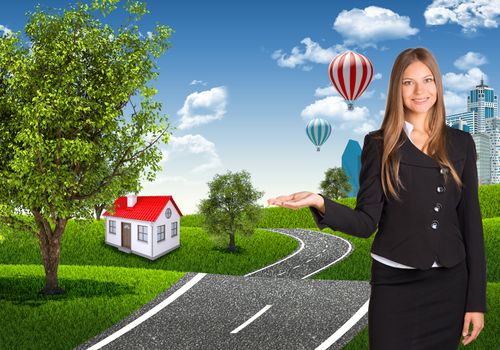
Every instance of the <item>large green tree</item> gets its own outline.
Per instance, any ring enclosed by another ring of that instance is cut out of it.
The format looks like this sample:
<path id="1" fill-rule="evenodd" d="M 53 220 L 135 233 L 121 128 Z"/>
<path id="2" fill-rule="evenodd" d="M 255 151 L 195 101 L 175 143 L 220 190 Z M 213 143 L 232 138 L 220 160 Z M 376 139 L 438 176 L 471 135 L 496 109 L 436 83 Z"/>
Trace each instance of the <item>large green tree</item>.
<path id="1" fill-rule="evenodd" d="M 123 7 L 128 13 L 128 22 L 116 30 L 100 20 L 117 8 L 118 0 L 96 0 L 90 5 L 78 3 L 66 9 L 37 8 L 29 17 L 25 30 L 28 42 L 22 42 L 20 32 L 0 39 L 0 218 L 6 223 L 33 233 L 38 238 L 46 277 L 45 294 L 64 293 L 58 285 L 57 275 L 62 237 L 68 220 L 75 217 L 92 218 L 95 206 L 104 203 L 111 203 L 123 189 L 140 191 L 141 175 L 150 181 L 154 180 L 162 156 L 159 147 L 160 142 L 167 142 L 171 131 L 167 116 L 161 115 L 161 105 L 153 100 L 156 91 L 149 83 L 158 76 L 156 61 L 170 46 L 168 40 L 172 32 L 170 28 L 159 24 L 148 34 L 140 33 L 137 23 L 147 11 L 143 3 L 135 1 L 126 3 Z"/>
<path id="2" fill-rule="evenodd" d="M 221 175 L 217 174 L 212 181 L 208 183 L 209 189 L 209 194 L 208 198 L 201 201 L 198 207 L 199 211 L 203 218 L 203 226 L 209 235 L 219 242 L 229 242 L 227 250 L 232 253 L 235 251 L 235 234 L 239 233 L 245 236 L 250 236 L 253 232 L 262 214 L 262 207 L 255 202 L 262 197 L 264 193 L 254 189 L 251 182 L 250 175 L 247 171 L 243 170 L 235 173 L 229 172 Z"/>

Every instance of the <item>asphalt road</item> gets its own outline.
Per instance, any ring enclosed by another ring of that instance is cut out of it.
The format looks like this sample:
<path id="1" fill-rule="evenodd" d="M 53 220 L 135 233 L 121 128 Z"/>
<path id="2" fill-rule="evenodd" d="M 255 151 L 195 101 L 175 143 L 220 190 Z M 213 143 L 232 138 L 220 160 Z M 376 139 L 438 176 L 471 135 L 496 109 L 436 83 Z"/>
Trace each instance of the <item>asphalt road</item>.
<path id="1" fill-rule="evenodd" d="M 367 323 L 367 311 L 370 288 L 369 282 L 312 280 L 307 278 L 341 260 L 353 251 L 349 242 L 341 238 L 319 232 L 300 229 L 270 229 L 296 238 L 300 243 L 299 249 L 287 258 L 245 276 L 235 276 L 189 273 L 150 303 L 112 327 L 81 345 L 76 349 L 283 349 L 340 349 L 354 337 Z"/>

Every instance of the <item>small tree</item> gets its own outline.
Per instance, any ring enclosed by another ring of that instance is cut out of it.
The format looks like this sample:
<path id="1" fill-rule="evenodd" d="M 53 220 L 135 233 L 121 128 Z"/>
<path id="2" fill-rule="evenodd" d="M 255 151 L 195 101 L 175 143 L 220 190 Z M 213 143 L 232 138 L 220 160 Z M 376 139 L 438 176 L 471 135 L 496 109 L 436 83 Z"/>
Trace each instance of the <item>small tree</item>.
<path id="1" fill-rule="evenodd" d="M 220 242 L 226 242 L 229 237 L 229 245 L 227 249 L 231 253 L 235 251 L 235 234 L 239 233 L 247 236 L 251 235 L 262 214 L 262 207 L 255 202 L 262 197 L 265 192 L 260 192 L 254 189 L 250 180 L 250 174 L 244 170 L 243 171 L 234 173 L 229 172 L 223 175 L 217 174 L 212 181 L 208 183 L 209 189 L 209 198 L 201 201 L 198 207 L 199 211 L 203 218 L 203 226 L 209 235 Z"/>
<path id="2" fill-rule="evenodd" d="M 68 10 L 54 9 L 43 10 L 40 6 L 30 16 L 25 30 L 29 43 L 23 44 L 18 33 L 0 39 L 0 219 L 12 226 L 28 231 L 38 238 L 45 274 L 44 294 L 56 294 L 65 292 L 58 286 L 58 269 L 62 237 L 69 219 L 77 217 L 92 219 L 95 206 L 102 203 L 111 203 L 123 189 L 139 191 L 141 174 L 146 173 L 147 180 L 153 181 L 163 155 L 158 146 L 160 142 L 168 142 L 169 134 L 168 118 L 160 113 L 161 105 L 152 99 L 157 90 L 147 84 L 158 75 L 155 62 L 169 47 L 168 39 L 172 32 L 170 28 L 159 25 L 145 37 L 135 24 L 147 11 L 143 3 L 127 1 L 125 8 L 129 15 L 129 23 L 116 31 L 100 22 L 91 12 L 100 11 L 106 15 L 115 9 L 117 0 L 94 0 L 92 5 L 79 3 Z M 126 119 L 124 108 L 131 106 L 131 112 Z"/>
<path id="3" fill-rule="evenodd" d="M 323 195 L 329 198 L 336 199 L 344 197 L 351 191 L 352 187 L 349 182 L 349 179 L 344 170 L 339 167 L 334 168 L 329 168 L 325 173 L 325 178 L 320 184 L 320 190 Z"/>

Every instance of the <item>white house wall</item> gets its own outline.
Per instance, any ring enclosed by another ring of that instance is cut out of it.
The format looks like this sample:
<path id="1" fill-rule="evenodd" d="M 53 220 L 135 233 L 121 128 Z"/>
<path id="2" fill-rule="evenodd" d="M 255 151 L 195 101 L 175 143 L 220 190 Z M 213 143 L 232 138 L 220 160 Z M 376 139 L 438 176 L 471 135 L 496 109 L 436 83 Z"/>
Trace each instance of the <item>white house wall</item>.
<path id="1" fill-rule="evenodd" d="M 162 211 L 158 219 L 154 224 L 153 231 L 154 231 L 153 252 L 153 257 L 159 256 L 166 252 L 176 248 L 180 245 L 180 215 L 170 200 Z M 165 225 L 165 240 L 157 242 L 157 232 L 158 226 L 162 226 L 160 225 Z M 171 222 L 177 222 L 178 231 L 177 232 L 177 236 L 171 237 Z M 165 213 L 168 208 L 170 208 L 172 213 L 170 219 L 167 219 Z"/>
<path id="2" fill-rule="evenodd" d="M 117 246 L 121 246 L 121 226 L 120 219 L 115 218 L 111 218 L 106 216 L 106 220 L 105 223 L 106 227 L 105 231 L 106 233 L 105 238 L 105 242 L 112 245 Z M 116 234 L 110 234 L 109 231 L 109 221 L 113 219 L 116 223 Z"/>
<path id="3" fill-rule="evenodd" d="M 147 256 L 152 258 L 152 249 L 153 239 L 156 240 L 156 236 L 152 234 L 152 230 L 153 224 L 151 222 L 141 221 L 130 219 L 121 218 L 113 217 L 106 217 L 106 242 L 116 246 L 121 246 L 121 222 L 131 223 L 131 251 L 138 254 Z M 148 240 L 147 242 L 139 241 L 138 238 L 138 225 L 142 225 L 147 227 L 147 234 Z M 109 234 L 109 220 L 113 220 L 116 221 L 116 235 L 112 234 Z"/>

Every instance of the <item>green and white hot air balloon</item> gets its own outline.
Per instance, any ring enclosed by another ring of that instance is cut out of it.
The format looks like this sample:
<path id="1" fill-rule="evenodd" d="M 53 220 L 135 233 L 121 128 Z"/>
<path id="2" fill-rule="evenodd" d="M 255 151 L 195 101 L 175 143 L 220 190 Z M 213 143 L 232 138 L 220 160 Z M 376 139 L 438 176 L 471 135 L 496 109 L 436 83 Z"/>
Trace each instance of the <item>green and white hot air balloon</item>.
<path id="1" fill-rule="evenodd" d="M 331 133 L 332 127 L 328 121 L 320 118 L 315 118 L 308 123 L 306 127 L 306 132 L 309 138 L 314 145 L 317 146 L 317 151 L 320 151 L 320 147 L 324 144 L 329 137 Z"/>

